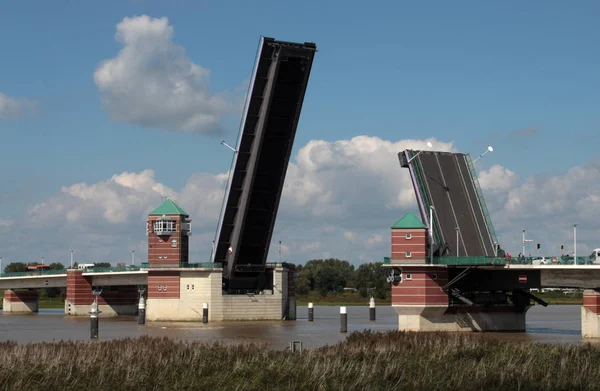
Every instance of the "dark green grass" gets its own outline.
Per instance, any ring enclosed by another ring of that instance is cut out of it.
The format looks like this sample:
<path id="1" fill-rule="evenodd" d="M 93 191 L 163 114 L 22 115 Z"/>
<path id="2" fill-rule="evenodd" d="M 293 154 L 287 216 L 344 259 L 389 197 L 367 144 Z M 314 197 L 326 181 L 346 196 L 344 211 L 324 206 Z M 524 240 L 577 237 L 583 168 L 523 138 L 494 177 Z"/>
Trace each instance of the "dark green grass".
<path id="1" fill-rule="evenodd" d="M 0 344 L 0 389 L 21 390 L 407 390 L 592 390 L 600 388 L 600 349 L 589 345 L 557 345 L 505 342 L 483 339 L 480 335 L 433 333 L 404 333 L 400 332 L 378 333 L 365 332 L 351 334 L 345 342 L 332 346 L 296 353 L 280 350 L 272 350 L 262 345 L 206 345 L 145 337 L 96 343 L 79 342 L 48 343 L 25 345 L 6 343 Z"/>

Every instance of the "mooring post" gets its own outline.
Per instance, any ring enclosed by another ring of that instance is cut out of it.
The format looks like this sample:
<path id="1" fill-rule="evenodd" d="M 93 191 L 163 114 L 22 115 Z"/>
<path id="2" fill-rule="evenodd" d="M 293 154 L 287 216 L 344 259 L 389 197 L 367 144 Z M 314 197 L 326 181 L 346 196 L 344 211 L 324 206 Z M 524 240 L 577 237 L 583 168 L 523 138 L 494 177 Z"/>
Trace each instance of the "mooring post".
<path id="1" fill-rule="evenodd" d="M 375 321 L 376 319 L 376 310 L 375 301 L 373 297 L 371 297 L 369 304 L 369 320 L 371 321 Z"/>
<path id="2" fill-rule="evenodd" d="M 312 303 L 308 303 L 308 321 L 312 322 L 314 319 L 314 312 L 313 303 L 311 302 Z"/>
<path id="3" fill-rule="evenodd" d="M 92 305 L 90 312 L 91 328 L 91 339 L 98 339 L 99 335 L 99 320 L 98 316 L 99 312 L 98 307 L 97 300 L 95 300 Z"/>
<path id="4" fill-rule="evenodd" d="M 346 333 L 347 331 L 347 314 L 346 307 L 340 307 L 340 322 L 341 326 L 340 330 L 342 333 Z"/>
<path id="5" fill-rule="evenodd" d="M 140 298 L 138 306 L 138 312 L 137 323 L 142 325 L 145 324 L 145 311 L 146 313 L 145 304 L 145 300 L 143 296 L 140 296 Z"/>
<path id="6" fill-rule="evenodd" d="M 204 323 L 208 323 L 208 303 L 203 303 L 203 311 L 202 322 Z"/>

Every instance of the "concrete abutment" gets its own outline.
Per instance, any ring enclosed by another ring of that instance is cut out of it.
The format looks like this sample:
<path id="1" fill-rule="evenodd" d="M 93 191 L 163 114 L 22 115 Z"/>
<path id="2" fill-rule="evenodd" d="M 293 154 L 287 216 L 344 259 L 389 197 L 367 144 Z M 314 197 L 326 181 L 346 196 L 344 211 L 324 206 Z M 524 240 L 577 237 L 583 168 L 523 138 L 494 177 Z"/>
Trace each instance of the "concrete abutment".
<path id="1" fill-rule="evenodd" d="M 10 313 L 37 313 L 39 308 L 38 290 L 14 290 L 10 289 L 4 291 L 3 306 L 3 313 L 7 314 Z"/>

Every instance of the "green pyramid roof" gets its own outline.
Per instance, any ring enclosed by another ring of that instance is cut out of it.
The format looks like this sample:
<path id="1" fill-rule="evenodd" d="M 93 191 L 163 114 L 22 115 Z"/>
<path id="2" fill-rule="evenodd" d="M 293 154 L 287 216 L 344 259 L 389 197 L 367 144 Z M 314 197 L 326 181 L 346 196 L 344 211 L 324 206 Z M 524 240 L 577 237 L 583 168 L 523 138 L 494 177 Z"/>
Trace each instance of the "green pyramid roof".
<path id="1" fill-rule="evenodd" d="M 188 214 L 170 199 L 166 199 L 161 205 L 152 211 L 149 215 L 180 215 L 189 216 Z"/>
<path id="2" fill-rule="evenodd" d="M 409 212 L 406 214 L 390 228 L 408 229 L 425 228 L 427 227 L 413 214 Z"/>

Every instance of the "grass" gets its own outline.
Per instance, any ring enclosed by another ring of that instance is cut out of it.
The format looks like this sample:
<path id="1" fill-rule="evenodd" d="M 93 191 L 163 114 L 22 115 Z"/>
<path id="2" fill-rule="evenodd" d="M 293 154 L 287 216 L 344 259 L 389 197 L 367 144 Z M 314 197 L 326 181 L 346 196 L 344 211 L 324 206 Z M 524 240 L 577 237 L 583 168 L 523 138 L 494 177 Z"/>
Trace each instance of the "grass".
<path id="1" fill-rule="evenodd" d="M 600 348 L 589 345 L 558 345 L 500 342 L 465 333 L 410 333 L 398 332 L 378 333 L 366 332 L 351 334 L 346 341 L 336 345 L 294 353 L 269 349 L 262 345 L 212 345 L 146 337 L 90 343 L 82 342 L 67 342 L 20 345 L 9 343 L 0 343 L 0 389 L 45 390 L 197 390 L 202 389 L 237 390 L 486 390 L 594 390 L 600 383 L 600 373 L 597 369 L 600 361 Z"/>

